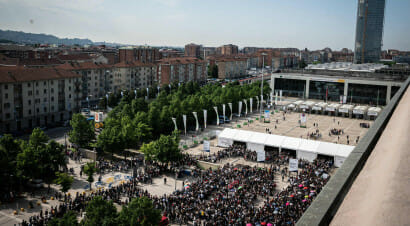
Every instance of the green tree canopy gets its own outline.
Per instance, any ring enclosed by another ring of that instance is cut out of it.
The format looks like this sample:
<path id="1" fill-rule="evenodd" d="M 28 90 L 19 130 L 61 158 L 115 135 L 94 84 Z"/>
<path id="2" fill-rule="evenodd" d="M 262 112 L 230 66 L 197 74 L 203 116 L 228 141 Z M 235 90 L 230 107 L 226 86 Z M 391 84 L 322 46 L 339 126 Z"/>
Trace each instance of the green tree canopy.
<path id="1" fill-rule="evenodd" d="M 49 222 L 48 220 L 47 225 L 52 226 L 75 226 L 79 225 L 76 213 L 72 211 L 68 211 L 68 212 L 64 214 L 62 218 L 52 218 Z"/>
<path id="2" fill-rule="evenodd" d="M 69 141 L 78 145 L 81 147 L 83 147 L 87 145 L 95 138 L 94 127 L 92 121 L 87 121 L 87 119 L 82 115 L 78 113 L 79 114 L 74 114 L 70 122 L 72 129 L 69 133 Z"/>
<path id="3" fill-rule="evenodd" d="M 178 146 L 178 139 L 171 135 L 165 136 L 167 135 L 161 135 L 159 139 L 155 141 L 150 142 L 149 144 L 145 144 L 141 147 L 141 151 L 145 154 L 145 158 L 148 160 L 155 160 L 164 163 L 166 163 L 174 161 L 178 161 L 182 157 L 181 152 L 181 151 Z"/>
<path id="4" fill-rule="evenodd" d="M 90 191 L 92 188 L 92 182 L 94 182 L 94 173 L 96 172 L 95 163 L 93 162 L 89 162 L 85 164 L 84 168 L 84 172 L 87 176 L 87 182 L 88 180 L 90 187 Z"/>
<path id="5" fill-rule="evenodd" d="M 73 177 L 68 175 L 67 173 L 56 172 L 57 179 L 55 179 L 55 183 L 60 185 L 61 187 L 61 191 L 64 193 L 68 191 L 70 189 L 73 182 Z"/>
<path id="6" fill-rule="evenodd" d="M 134 198 L 128 205 L 123 207 L 123 208 L 119 214 L 118 219 L 118 224 L 125 226 L 144 226 L 159 225 L 161 218 L 161 212 L 153 207 L 152 201 L 146 197 L 139 198 Z"/>
<path id="7" fill-rule="evenodd" d="M 112 201 L 108 201 L 104 200 L 99 196 L 98 196 L 89 202 L 86 208 L 86 214 L 85 218 L 81 221 L 82 225 L 89 226 L 111 226 L 117 225 L 116 219 L 118 215 L 115 206 L 114 206 Z"/>

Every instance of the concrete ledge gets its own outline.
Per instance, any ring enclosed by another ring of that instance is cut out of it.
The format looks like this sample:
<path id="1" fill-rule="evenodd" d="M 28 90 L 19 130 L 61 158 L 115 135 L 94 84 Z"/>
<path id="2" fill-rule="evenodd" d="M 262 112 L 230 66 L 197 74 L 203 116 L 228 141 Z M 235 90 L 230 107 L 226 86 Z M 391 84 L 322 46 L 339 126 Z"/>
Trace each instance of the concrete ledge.
<path id="1" fill-rule="evenodd" d="M 329 224 L 336 213 L 339 207 L 354 181 L 366 162 L 382 133 L 399 102 L 409 85 L 410 81 L 410 77 L 408 77 L 399 90 L 391 100 L 376 120 L 372 126 L 356 147 L 335 174 L 329 181 L 311 205 L 302 216 L 296 224 L 300 226 L 323 225 L 329 225 Z"/>

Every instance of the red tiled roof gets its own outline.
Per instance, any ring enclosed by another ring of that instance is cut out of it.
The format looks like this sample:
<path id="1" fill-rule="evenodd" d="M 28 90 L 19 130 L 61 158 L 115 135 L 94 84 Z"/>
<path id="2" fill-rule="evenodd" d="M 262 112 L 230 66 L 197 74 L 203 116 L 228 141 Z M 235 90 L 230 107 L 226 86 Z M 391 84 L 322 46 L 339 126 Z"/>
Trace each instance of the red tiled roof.
<path id="1" fill-rule="evenodd" d="M 152 67 L 156 65 L 152 63 L 145 63 L 134 61 L 130 62 L 121 62 L 113 65 L 113 67 L 119 68 L 122 67 Z"/>
<path id="2" fill-rule="evenodd" d="M 99 63 L 89 62 L 81 62 L 83 63 L 74 62 L 68 63 L 68 62 L 61 65 L 55 67 L 56 69 L 73 70 L 92 69 L 98 69 L 109 68 L 113 66 L 111 65 Z"/>
<path id="3" fill-rule="evenodd" d="M 19 61 L 19 65 L 32 66 L 42 66 L 51 65 L 49 66 L 55 65 L 59 65 L 64 63 L 59 60 L 54 58 L 50 59 L 23 59 Z"/>
<path id="4" fill-rule="evenodd" d="M 177 57 L 173 58 L 164 58 L 158 61 L 159 64 L 183 64 L 200 63 L 204 63 L 205 61 L 198 58 L 192 57 Z"/>
<path id="5" fill-rule="evenodd" d="M 63 61 L 67 61 L 84 60 L 89 60 L 93 59 L 93 57 L 87 54 L 83 53 L 79 54 L 74 54 L 64 55 L 60 55 L 56 56 L 61 60 Z"/>
<path id="6" fill-rule="evenodd" d="M 4 66 L 0 66 L 0 83 L 10 83 L 43 80 L 59 79 L 66 78 L 72 78 L 81 77 L 81 75 L 65 70 L 58 69 L 52 68 L 28 68 L 20 66 L 10 67 Z"/>
<path id="7" fill-rule="evenodd" d="M 5 66 L 16 66 L 18 64 L 19 60 L 16 58 L 10 58 L 5 56 L 1 54 L 0 55 L 0 65 Z"/>

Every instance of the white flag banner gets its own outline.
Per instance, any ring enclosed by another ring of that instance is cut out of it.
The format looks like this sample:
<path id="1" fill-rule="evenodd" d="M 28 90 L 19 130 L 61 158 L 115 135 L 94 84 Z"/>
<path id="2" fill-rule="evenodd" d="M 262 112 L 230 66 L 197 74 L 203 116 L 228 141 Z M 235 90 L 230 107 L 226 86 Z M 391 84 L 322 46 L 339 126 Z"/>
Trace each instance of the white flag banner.
<path id="1" fill-rule="evenodd" d="M 343 104 L 346 104 L 347 102 L 347 96 L 345 94 L 343 97 Z"/>
<path id="2" fill-rule="evenodd" d="M 247 100 L 245 99 L 243 100 L 245 104 L 245 115 L 247 116 L 248 111 L 247 104 Z"/>
<path id="3" fill-rule="evenodd" d="M 340 95 L 340 104 L 344 103 L 343 102 L 343 95 Z"/>
<path id="4" fill-rule="evenodd" d="M 239 112 L 238 113 L 239 117 L 240 117 L 242 109 L 242 101 L 240 101 L 238 102 L 238 106 L 239 110 L 238 108 Z"/>
<path id="5" fill-rule="evenodd" d="M 278 92 L 276 92 L 275 99 L 275 105 L 279 104 L 277 103 L 278 99 Z"/>
<path id="6" fill-rule="evenodd" d="M 196 131 L 200 130 L 199 129 L 199 125 L 198 121 L 197 112 L 192 112 L 196 121 Z"/>
<path id="7" fill-rule="evenodd" d="M 147 92 L 147 96 L 149 97 L 149 88 L 148 87 L 146 88 Z"/>
<path id="8" fill-rule="evenodd" d="M 264 116 L 267 121 L 271 120 L 270 119 L 270 111 L 269 110 L 265 110 L 264 112 Z"/>
<path id="9" fill-rule="evenodd" d="M 208 152 L 210 152 L 210 141 L 204 140 L 203 143 L 203 151 Z"/>
<path id="10" fill-rule="evenodd" d="M 121 92 L 121 96 L 122 98 L 124 94 L 122 90 Z"/>
<path id="11" fill-rule="evenodd" d="M 273 105 L 273 92 L 271 92 L 270 95 L 270 104 Z"/>
<path id="12" fill-rule="evenodd" d="M 282 90 L 280 90 L 280 96 L 279 101 L 282 101 Z"/>
<path id="13" fill-rule="evenodd" d="M 253 111 L 253 108 L 252 110 L 253 106 L 253 98 L 250 98 L 250 113 L 254 112 Z"/>
<path id="14" fill-rule="evenodd" d="M 174 130 L 178 130 L 177 125 L 176 118 L 172 118 L 172 120 L 174 124 L 175 127 Z"/>
<path id="15" fill-rule="evenodd" d="M 109 95 L 107 94 L 106 93 L 107 105 L 108 103 Z"/>
<path id="16" fill-rule="evenodd" d="M 204 109 L 203 111 L 204 115 L 204 127 L 206 130 L 207 122 L 207 110 Z"/>
<path id="17" fill-rule="evenodd" d="M 137 90 L 134 90 L 134 91 L 135 96 L 134 94 L 136 100 L 137 96 Z"/>
<path id="18" fill-rule="evenodd" d="M 232 122 L 232 114 L 233 116 L 232 111 L 232 103 L 228 103 L 228 105 L 230 108 L 231 113 L 230 115 L 230 119 Z"/>
<path id="19" fill-rule="evenodd" d="M 219 127 L 219 116 L 217 107 L 215 105 L 214 109 L 216 113 L 217 119 L 217 124 Z"/>
<path id="20" fill-rule="evenodd" d="M 185 136 L 187 134 L 186 129 L 186 115 L 183 115 L 183 122 L 184 126 Z"/>
<path id="21" fill-rule="evenodd" d="M 304 124 L 305 125 L 307 121 L 307 118 L 305 113 L 302 113 L 300 116 L 301 125 L 302 124 Z"/>
<path id="22" fill-rule="evenodd" d="M 222 105 L 223 109 L 223 116 L 225 122 L 225 106 L 226 108 L 225 104 Z"/>
<path id="23" fill-rule="evenodd" d="M 257 112 L 259 109 L 259 98 L 260 97 L 256 96 L 257 102 Z"/>
<path id="24" fill-rule="evenodd" d="M 263 95 L 261 95 L 261 104 L 262 106 L 261 107 L 263 108 L 263 102 L 264 98 L 263 100 Z"/>
<path id="25" fill-rule="evenodd" d="M 289 159 L 289 171 L 292 172 L 297 172 L 298 170 L 298 159 Z"/>

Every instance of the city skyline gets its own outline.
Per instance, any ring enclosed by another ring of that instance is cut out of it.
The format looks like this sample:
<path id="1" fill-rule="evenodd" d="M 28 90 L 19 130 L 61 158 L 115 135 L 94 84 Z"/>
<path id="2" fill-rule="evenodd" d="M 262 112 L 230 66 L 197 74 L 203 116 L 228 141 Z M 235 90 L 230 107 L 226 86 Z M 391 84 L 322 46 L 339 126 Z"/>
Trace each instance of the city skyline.
<path id="1" fill-rule="evenodd" d="M 109 2 L 101 0 L 77 1 L 52 1 L 42 0 L 30 1 L 24 0 L 18 1 L 0 0 L 0 29 L 16 30 L 26 32 L 51 34 L 63 38 L 88 38 L 96 42 L 102 41 L 136 45 L 146 44 L 156 46 L 183 46 L 188 43 L 195 43 L 207 46 L 218 46 L 231 43 L 243 47 L 247 46 L 264 47 L 289 47 L 315 49 L 322 49 L 326 47 L 336 50 L 343 48 L 353 49 L 355 36 L 357 5 L 357 0 L 353 0 L 340 2 L 319 0 L 314 2 L 296 1 L 289 2 L 275 1 L 242 1 L 238 2 L 230 1 L 217 2 L 212 0 L 207 2 L 178 0 L 131 1 Z M 385 26 L 383 38 L 383 49 L 391 49 L 410 50 L 410 33 L 408 29 L 410 18 L 406 11 L 410 6 L 410 2 L 386 1 Z"/>

